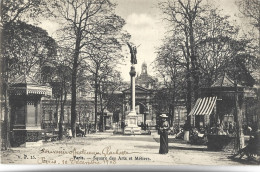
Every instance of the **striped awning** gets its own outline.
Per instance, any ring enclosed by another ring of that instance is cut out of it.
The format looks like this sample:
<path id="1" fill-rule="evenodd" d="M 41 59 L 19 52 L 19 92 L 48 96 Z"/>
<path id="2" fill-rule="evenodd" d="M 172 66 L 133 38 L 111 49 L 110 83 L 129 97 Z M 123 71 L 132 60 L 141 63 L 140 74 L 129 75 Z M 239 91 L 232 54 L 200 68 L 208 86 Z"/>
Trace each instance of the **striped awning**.
<path id="1" fill-rule="evenodd" d="M 206 97 L 197 99 L 197 100 L 193 108 L 189 114 L 190 115 L 210 115 L 216 103 L 216 101 L 217 97 L 215 96 L 213 97 Z"/>

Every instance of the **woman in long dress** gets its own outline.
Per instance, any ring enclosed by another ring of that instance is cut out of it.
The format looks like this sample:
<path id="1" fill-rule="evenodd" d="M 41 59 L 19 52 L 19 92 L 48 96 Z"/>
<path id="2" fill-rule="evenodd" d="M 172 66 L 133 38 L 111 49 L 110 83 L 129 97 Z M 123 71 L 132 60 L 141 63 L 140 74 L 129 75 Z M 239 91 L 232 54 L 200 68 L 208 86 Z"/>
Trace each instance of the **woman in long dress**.
<path id="1" fill-rule="evenodd" d="M 167 154 L 168 152 L 168 136 L 169 124 L 167 120 L 165 120 L 169 117 L 165 115 L 167 114 L 163 114 L 159 116 L 162 118 L 162 123 L 160 129 L 160 148 L 159 153 L 162 154 Z"/>

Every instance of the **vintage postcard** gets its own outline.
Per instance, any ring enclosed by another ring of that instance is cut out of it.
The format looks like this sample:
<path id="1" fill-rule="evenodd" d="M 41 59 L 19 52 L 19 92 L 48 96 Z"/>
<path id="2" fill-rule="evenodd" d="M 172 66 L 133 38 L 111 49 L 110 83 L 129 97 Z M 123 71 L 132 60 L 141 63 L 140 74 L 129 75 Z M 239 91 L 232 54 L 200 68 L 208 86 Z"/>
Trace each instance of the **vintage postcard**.
<path id="1" fill-rule="evenodd" d="M 125 0 L 1 0 L 1 19 L 0 23 L 1 45 L 1 165 L 18 164 L 22 165 L 57 166 L 66 170 L 66 166 L 85 167 L 146 166 L 154 169 L 158 166 L 169 167 L 182 167 L 203 166 L 228 166 L 259 167 L 260 163 L 260 89 L 260 58 L 259 54 L 260 36 L 260 0 Z"/>

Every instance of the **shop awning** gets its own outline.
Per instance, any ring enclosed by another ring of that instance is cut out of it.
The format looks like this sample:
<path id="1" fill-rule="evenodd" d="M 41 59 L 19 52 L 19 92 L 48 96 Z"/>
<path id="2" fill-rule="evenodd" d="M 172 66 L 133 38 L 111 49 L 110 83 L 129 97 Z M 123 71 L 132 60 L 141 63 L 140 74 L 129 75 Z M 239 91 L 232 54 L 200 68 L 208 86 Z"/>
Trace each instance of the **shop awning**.
<path id="1" fill-rule="evenodd" d="M 197 99 L 197 100 L 193 108 L 189 114 L 190 115 L 210 115 L 215 105 L 217 97 L 215 96 L 213 97 L 206 97 Z"/>

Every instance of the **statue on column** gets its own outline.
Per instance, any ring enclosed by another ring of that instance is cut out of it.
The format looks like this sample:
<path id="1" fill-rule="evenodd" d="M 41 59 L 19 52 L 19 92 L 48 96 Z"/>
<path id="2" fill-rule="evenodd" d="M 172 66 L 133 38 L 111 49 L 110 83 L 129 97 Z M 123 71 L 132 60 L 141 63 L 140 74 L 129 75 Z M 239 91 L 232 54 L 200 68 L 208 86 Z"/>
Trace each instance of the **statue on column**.
<path id="1" fill-rule="evenodd" d="M 131 46 L 127 41 L 127 44 L 130 50 L 131 58 L 131 62 L 130 60 L 131 64 L 137 64 L 137 60 L 136 56 L 137 52 L 136 46 Z"/>

